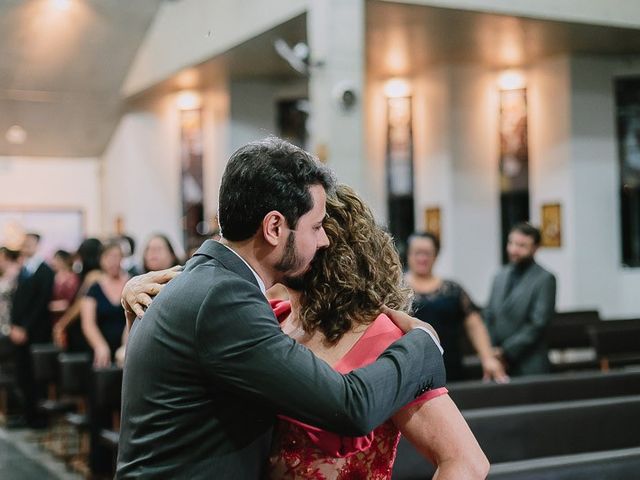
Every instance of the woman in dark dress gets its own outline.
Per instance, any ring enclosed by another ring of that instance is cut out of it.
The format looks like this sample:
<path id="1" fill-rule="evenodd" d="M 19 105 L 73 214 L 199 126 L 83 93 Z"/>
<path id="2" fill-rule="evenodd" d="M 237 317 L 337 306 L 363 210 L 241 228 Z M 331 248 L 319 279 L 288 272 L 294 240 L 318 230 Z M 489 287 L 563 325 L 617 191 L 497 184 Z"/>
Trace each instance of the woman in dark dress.
<path id="1" fill-rule="evenodd" d="M 118 243 L 110 243 L 105 245 L 100 258 L 102 273 L 98 281 L 90 287 L 82 301 L 81 312 L 82 329 L 85 336 L 94 353 L 94 367 L 107 367 L 112 363 L 115 352 L 124 342 L 126 321 L 124 311 L 120 303 L 120 297 L 125 284 L 129 278 L 128 274 L 122 270 L 121 265 L 123 255 Z"/>
<path id="2" fill-rule="evenodd" d="M 87 238 L 81 244 L 76 253 L 77 264 L 80 268 L 78 274 L 80 282 L 80 286 L 73 302 L 53 326 L 53 340 L 55 344 L 69 352 L 85 352 L 90 350 L 84 335 L 79 321 L 82 303 L 88 289 L 101 278 L 102 272 L 100 268 L 100 257 L 103 247 L 102 242 L 96 238 Z"/>
<path id="3" fill-rule="evenodd" d="M 463 288 L 457 282 L 439 278 L 433 274 L 433 268 L 439 252 L 439 242 L 435 236 L 429 233 L 417 233 L 410 236 L 408 250 L 408 264 L 409 270 L 406 276 L 407 283 L 415 292 L 413 305 L 414 315 L 422 320 L 431 324 L 437 331 L 444 349 L 444 359 L 448 381 L 464 380 L 465 376 L 462 364 L 461 339 L 465 331 L 480 358 L 483 371 L 483 379 L 488 380 L 492 379 L 498 382 L 506 382 L 508 378 L 500 361 L 495 357 L 488 333 L 477 307 Z"/>

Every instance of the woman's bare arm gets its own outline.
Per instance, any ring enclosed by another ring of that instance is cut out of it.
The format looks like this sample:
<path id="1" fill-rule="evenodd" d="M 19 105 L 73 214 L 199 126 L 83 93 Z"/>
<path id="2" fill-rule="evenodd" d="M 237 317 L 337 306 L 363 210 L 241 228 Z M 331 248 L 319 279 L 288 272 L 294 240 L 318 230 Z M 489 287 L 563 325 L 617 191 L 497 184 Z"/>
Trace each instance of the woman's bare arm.
<path id="1" fill-rule="evenodd" d="M 393 420 L 404 436 L 416 447 L 419 452 L 434 463 L 438 467 L 433 480 L 473 480 L 486 478 L 489 470 L 489 463 L 487 459 L 459 410 L 449 396 L 445 394 L 420 404 L 413 406 L 406 407 L 394 415 Z"/>
<path id="2" fill-rule="evenodd" d="M 507 383 L 509 378 L 505 371 L 504 367 L 500 360 L 495 356 L 488 331 L 479 313 L 474 311 L 467 315 L 464 324 L 467 334 L 481 361 L 483 372 L 483 380 L 494 380 L 498 383 Z"/>
<path id="3" fill-rule="evenodd" d="M 94 352 L 94 366 L 101 368 L 109 366 L 111 362 L 111 354 L 110 349 L 104 337 L 98 327 L 96 319 L 96 300 L 89 297 L 83 297 L 81 305 L 81 325 L 83 333 L 89 344 L 92 348 Z"/>

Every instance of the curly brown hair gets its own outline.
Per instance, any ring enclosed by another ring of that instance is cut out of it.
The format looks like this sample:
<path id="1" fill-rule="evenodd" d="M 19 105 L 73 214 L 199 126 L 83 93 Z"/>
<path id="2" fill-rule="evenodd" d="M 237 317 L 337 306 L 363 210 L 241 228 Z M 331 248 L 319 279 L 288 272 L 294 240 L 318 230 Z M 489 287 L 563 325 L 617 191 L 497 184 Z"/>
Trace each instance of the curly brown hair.
<path id="1" fill-rule="evenodd" d="M 322 332 L 328 344 L 334 344 L 354 326 L 372 323 L 380 312 L 383 305 L 408 311 L 412 292 L 404 285 L 401 263 L 390 235 L 377 225 L 371 211 L 351 188 L 345 185 L 339 185 L 334 194 L 327 197 L 327 217 L 324 223 L 324 228 L 330 241 L 330 247 L 319 252 L 304 278 L 305 288 L 300 297 L 299 320 L 306 333 Z"/>

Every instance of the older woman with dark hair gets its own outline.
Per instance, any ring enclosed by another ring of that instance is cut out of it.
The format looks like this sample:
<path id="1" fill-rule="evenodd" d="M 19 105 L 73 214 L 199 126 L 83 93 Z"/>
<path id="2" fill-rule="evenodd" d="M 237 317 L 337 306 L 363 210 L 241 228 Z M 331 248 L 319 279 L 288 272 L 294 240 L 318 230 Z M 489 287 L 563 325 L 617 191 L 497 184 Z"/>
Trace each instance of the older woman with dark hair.
<path id="1" fill-rule="evenodd" d="M 179 264 L 180 262 L 170 241 L 166 235 L 162 234 L 155 234 L 148 240 L 143 253 L 143 268 L 144 272 L 154 271 L 167 269 Z"/>
<path id="2" fill-rule="evenodd" d="M 481 362 L 484 380 L 493 380 L 499 383 L 506 383 L 509 379 L 501 362 L 495 357 L 489 334 L 480 314 L 480 310 L 474 303 L 469 295 L 459 283 L 448 279 L 444 279 L 434 274 L 433 269 L 440 250 L 440 242 L 436 236 L 428 232 L 419 232 L 410 236 L 408 244 L 408 271 L 404 279 L 414 291 L 413 310 L 416 317 L 434 326 L 439 334 L 441 343 L 444 349 L 444 361 L 449 381 L 466 380 L 462 362 L 461 339 L 465 332 L 477 352 Z"/>

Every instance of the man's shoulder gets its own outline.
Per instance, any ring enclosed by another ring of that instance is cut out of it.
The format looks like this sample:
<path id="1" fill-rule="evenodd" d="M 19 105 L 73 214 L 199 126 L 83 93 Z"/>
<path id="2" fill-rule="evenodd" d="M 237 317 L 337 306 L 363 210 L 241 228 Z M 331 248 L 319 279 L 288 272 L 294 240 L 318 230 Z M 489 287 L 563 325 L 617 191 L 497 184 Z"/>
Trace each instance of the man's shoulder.
<path id="1" fill-rule="evenodd" d="M 511 265 L 507 263 L 507 264 L 500 266 L 495 275 L 495 279 L 497 279 L 502 278 L 507 276 L 512 268 L 512 266 Z"/>
<path id="2" fill-rule="evenodd" d="M 536 270 L 536 272 L 538 276 L 546 281 L 555 280 L 555 275 L 550 271 L 536 262 L 533 266 Z"/>

